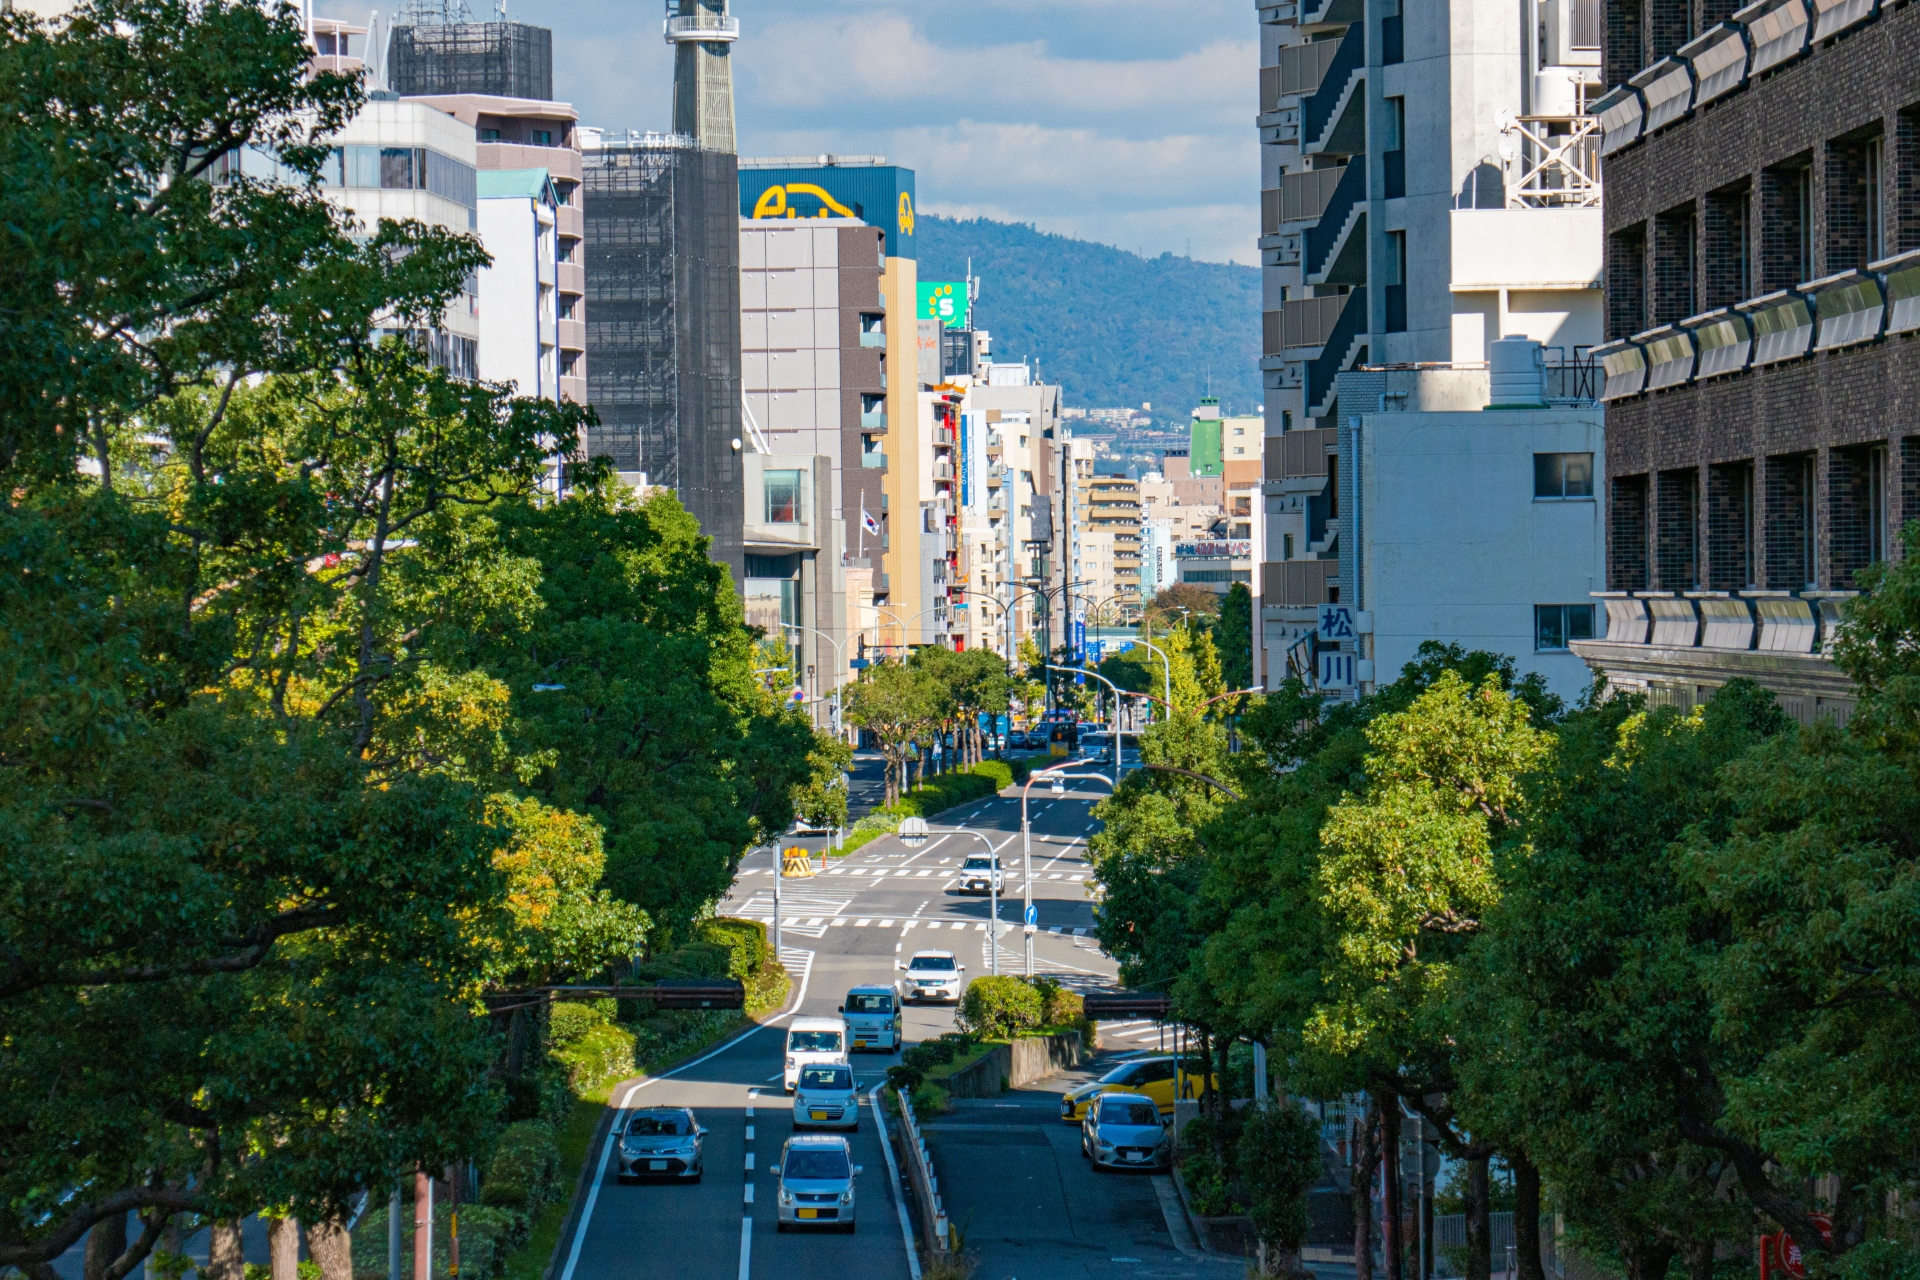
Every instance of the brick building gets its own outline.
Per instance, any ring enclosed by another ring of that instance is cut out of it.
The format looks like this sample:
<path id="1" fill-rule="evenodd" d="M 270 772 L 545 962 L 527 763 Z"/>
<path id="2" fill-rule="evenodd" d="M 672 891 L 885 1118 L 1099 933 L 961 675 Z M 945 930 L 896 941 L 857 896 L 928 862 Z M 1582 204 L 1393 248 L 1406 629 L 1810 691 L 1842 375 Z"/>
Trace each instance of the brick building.
<path id="1" fill-rule="evenodd" d="M 1604 66 L 1611 91 L 1595 105 L 1604 125 L 1607 345 L 1597 352 L 1606 370 L 1608 547 L 1606 636 L 1575 647 L 1618 686 L 1645 689 L 1654 701 L 1690 706 L 1733 675 L 1752 676 L 1775 690 L 1798 719 L 1845 718 L 1852 694 L 1825 655 L 1860 568 L 1895 554 L 1895 531 L 1920 510 L 1920 230 L 1920 5 L 1859 0 L 1765 0 L 1737 10 L 1732 0 L 1608 0 Z"/>

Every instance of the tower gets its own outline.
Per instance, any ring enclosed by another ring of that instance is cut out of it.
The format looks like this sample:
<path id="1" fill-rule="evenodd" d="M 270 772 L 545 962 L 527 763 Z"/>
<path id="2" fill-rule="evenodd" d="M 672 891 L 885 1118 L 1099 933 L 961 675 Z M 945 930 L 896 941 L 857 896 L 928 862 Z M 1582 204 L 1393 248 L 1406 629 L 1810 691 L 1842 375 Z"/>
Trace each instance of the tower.
<path id="1" fill-rule="evenodd" d="M 739 21 L 726 12 L 726 0 L 667 0 L 668 13 L 663 24 L 665 40 L 675 47 L 673 131 L 691 138 L 699 149 L 734 154 L 736 149 L 729 46 L 739 38 Z"/>

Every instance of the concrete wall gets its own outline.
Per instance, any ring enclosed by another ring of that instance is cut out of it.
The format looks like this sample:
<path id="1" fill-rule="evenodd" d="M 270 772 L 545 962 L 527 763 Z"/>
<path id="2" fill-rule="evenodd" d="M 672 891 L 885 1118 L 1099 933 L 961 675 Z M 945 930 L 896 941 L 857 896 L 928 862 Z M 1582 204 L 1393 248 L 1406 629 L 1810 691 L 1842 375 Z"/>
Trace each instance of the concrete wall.
<path id="1" fill-rule="evenodd" d="M 479 376 L 490 381 L 512 380 L 521 396 L 557 399 L 556 319 L 554 287 L 555 239 L 553 211 L 528 196 L 482 198 L 478 205 L 478 232 L 493 261 L 478 272 L 479 329 Z"/>
<path id="2" fill-rule="evenodd" d="M 1594 499 L 1535 500 L 1534 453 L 1592 452 L 1597 476 L 1604 465 L 1603 417 L 1598 409 L 1451 413 L 1370 413 L 1362 415 L 1358 445 L 1362 592 L 1359 606 L 1374 614 L 1373 653 L 1377 683 L 1391 682 L 1425 639 L 1511 654 L 1520 672 L 1540 672 L 1560 697 L 1575 698 L 1589 684 L 1586 666 L 1571 650 L 1535 651 L 1534 605 L 1590 603 L 1589 593 L 1603 588 L 1605 535 L 1602 505 Z"/>

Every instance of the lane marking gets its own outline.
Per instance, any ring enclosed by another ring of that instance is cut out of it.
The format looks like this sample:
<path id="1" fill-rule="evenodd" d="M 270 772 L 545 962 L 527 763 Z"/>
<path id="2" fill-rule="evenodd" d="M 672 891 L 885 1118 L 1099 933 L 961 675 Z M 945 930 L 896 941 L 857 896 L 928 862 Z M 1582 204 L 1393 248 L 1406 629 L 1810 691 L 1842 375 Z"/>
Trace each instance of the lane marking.
<path id="1" fill-rule="evenodd" d="M 751 1124 L 745 1125 L 745 1140 L 750 1142 L 755 1139 L 755 1126 Z M 751 1114 L 751 1108 L 748 1108 L 748 1114 Z"/>
<path id="2" fill-rule="evenodd" d="M 751 1172 L 755 1167 L 755 1155 L 751 1152 L 745 1153 L 745 1170 Z"/>
<path id="3" fill-rule="evenodd" d="M 749 1204 L 754 1203 L 754 1185 L 751 1181 L 744 1183 L 744 1203 Z"/>
<path id="4" fill-rule="evenodd" d="M 869 926 L 871 922 L 871 918 L 860 918 L 855 921 L 855 927 L 865 927 Z"/>
<path id="5" fill-rule="evenodd" d="M 892 1150 L 880 1097 L 884 1084 L 876 1084 L 867 1096 L 879 1133 L 880 1143 L 886 1162 L 900 1226 L 911 1280 L 921 1280 L 921 1272 L 911 1224 L 903 1196 L 899 1170 Z"/>
<path id="6" fill-rule="evenodd" d="M 752 1225 L 753 1221 L 750 1215 L 743 1218 L 741 1237 L 740 1258 L 738 1280 L 750 1280 L 750 1268 Z"/>

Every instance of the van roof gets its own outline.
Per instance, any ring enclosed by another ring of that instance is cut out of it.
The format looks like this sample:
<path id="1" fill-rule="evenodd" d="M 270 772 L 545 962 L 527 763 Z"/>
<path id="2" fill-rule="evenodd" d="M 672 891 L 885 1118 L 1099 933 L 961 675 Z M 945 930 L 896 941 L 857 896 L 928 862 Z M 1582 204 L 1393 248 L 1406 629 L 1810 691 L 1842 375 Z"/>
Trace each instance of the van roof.
<path id="1" fill-rule="evenodd" d="M 836 1016 L 817 1016 L 795 1017 L 789 1024 L 789 1030 L 825 1030 L 840 1031 L 844 1029 L 844 1018 Z"/>
<path id="2" fill-rule="evenodd" d="M 884 984 L 857 984 L 849 989 L 849 994 L 869 992 L 892 995 L 892 987 Z"/>
<path id="3" fill-rule="evenodd" d="M 788 1139 L 786 1145 L 790 1147 L 824 1147 L 850 1149 L 850 1144 L 847 1138 L 841 1135 L 823 1134 L 795 1134 Z"/>

